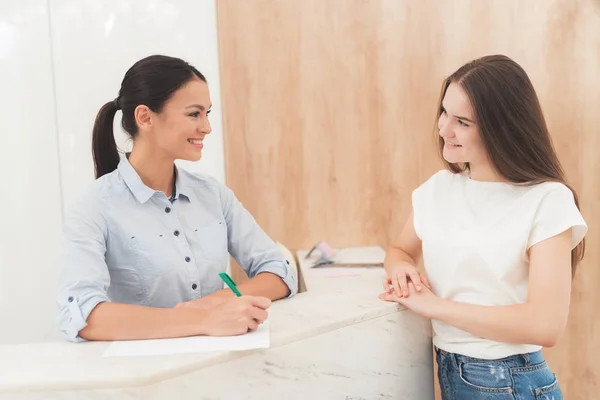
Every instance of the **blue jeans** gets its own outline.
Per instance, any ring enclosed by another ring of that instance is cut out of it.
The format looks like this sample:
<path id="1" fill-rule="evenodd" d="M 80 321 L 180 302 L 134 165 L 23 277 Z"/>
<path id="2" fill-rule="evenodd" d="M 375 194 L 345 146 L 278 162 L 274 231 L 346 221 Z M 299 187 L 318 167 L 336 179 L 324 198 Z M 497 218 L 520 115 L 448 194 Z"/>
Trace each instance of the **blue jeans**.
<path id="1" fill-rule="evenodd" d="M 527 399 L 536 400 L 564 400 L 556 377 L 547 364 L 541 351 L 517 355 L 495 360 L 484 360 L 447 352 L 436 348 L 436 359 L 438 366 L 438 377 L 443 400 L 523 400 Z"/>

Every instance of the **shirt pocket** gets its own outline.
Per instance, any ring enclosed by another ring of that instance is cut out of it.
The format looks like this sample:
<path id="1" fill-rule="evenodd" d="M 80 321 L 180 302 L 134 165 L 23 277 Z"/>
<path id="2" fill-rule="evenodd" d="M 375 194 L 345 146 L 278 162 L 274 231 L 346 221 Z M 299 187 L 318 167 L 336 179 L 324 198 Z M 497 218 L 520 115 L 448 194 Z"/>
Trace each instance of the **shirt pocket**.
<path id="1" fill-rule="evenodd" d="M 207 260 L 222 260 L 226 258 L 228 253 L 228 247 L 227 226 L 224 220 L 217 220 L 205 225 L 197 227 L 195 231 L 203 257 Z"/>
<path id="2" fill-rule="evenodd" d="M 129 241 L 130 247 L 133 253 L 135 264 L 141 276 L 146 280 L 149 278 L 161 276 L 173 270 L 176 258 L 172 257 L 177 253 L 173 251 L 173 245 L 165 234 L 144 234 L 129 237 Z"/>

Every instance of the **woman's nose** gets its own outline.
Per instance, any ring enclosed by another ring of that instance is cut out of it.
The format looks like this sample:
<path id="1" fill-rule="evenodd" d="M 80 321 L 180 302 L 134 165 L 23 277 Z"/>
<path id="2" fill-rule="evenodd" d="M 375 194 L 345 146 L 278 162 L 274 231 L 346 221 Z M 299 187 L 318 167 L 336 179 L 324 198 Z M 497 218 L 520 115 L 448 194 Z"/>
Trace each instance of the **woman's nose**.
<path id="1" fill-rule="evenodd" d="M 447 121 L 440 121 L 439 126 L 439 135 L 442 137 L 453 137 L 454 135 L 450 125 Z"/>
<path id="2" fill-rule="evenodd" d="M 199 129 L 202 133 L 206 134 L 210 134 L 212 132 L 212 128 L 209 120 L 208 119 L 204 119 L 204 120 L 200 125 Z"/>

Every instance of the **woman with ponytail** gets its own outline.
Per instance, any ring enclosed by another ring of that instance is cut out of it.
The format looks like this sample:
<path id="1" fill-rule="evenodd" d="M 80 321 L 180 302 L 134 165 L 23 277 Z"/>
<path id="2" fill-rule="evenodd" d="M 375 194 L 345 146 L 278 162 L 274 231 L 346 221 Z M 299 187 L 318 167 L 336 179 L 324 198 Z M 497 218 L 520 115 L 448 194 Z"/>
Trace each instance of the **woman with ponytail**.
<path id="1" fill-rule="evenodd" d="M 64 226 L 65 248 L 57 300 L 59 309 L 58 322 L 64 337 L 69 341 L 150 339 L 202 335 L 229 335 L 242 334 L 254 329 L 267 318 L 267 310 L 272 301 L 292 295 L 297 291 L 297 276 L 275 244 L 259 226 L 230 190 L 211 177 L 189 172 L 174 165 L 177 159 L 196 161 L 201 158 L 204 137 L 212 132 L 208 118 L 212 106 L 206 79 L 198 70 L 181 59 L 156 54 L 136 62 L 125 74 L 118 96 L 100 107 L 93 129 L 92 148 L 96 179 L 69 211 Z M 238 286 L 242 296 L 237 298 L 230 289 L 225 290 L 218 274 L 225 271 L 230 253 L 252 279 Z M 121 156 L 118 152 L 113 130 L 114 118 L 118 111 L 122 113 L 121 126 L 133 141 L 132 153 Z"/>

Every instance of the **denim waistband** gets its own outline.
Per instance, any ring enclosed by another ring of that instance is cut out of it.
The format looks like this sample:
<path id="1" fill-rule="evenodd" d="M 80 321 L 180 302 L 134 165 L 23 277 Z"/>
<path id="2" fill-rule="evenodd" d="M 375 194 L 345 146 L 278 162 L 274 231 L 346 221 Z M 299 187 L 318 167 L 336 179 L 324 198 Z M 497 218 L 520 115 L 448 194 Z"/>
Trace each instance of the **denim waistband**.
<path id="1" fill-rule="evenodd" d="M 511 367 L 522 367 L 544 363 L 545 359 L 541 350 L 535 352 L 512 355 L 510 356 L 498 359 L 483 359 L 471 357 L 456 353 L 451 353 L 436 347 L 435 348 L 436 353 L 446 357 L 450 357 L 454 359 L 457 365 L 461 363 L 492 362 L 502 362 Z"/>

